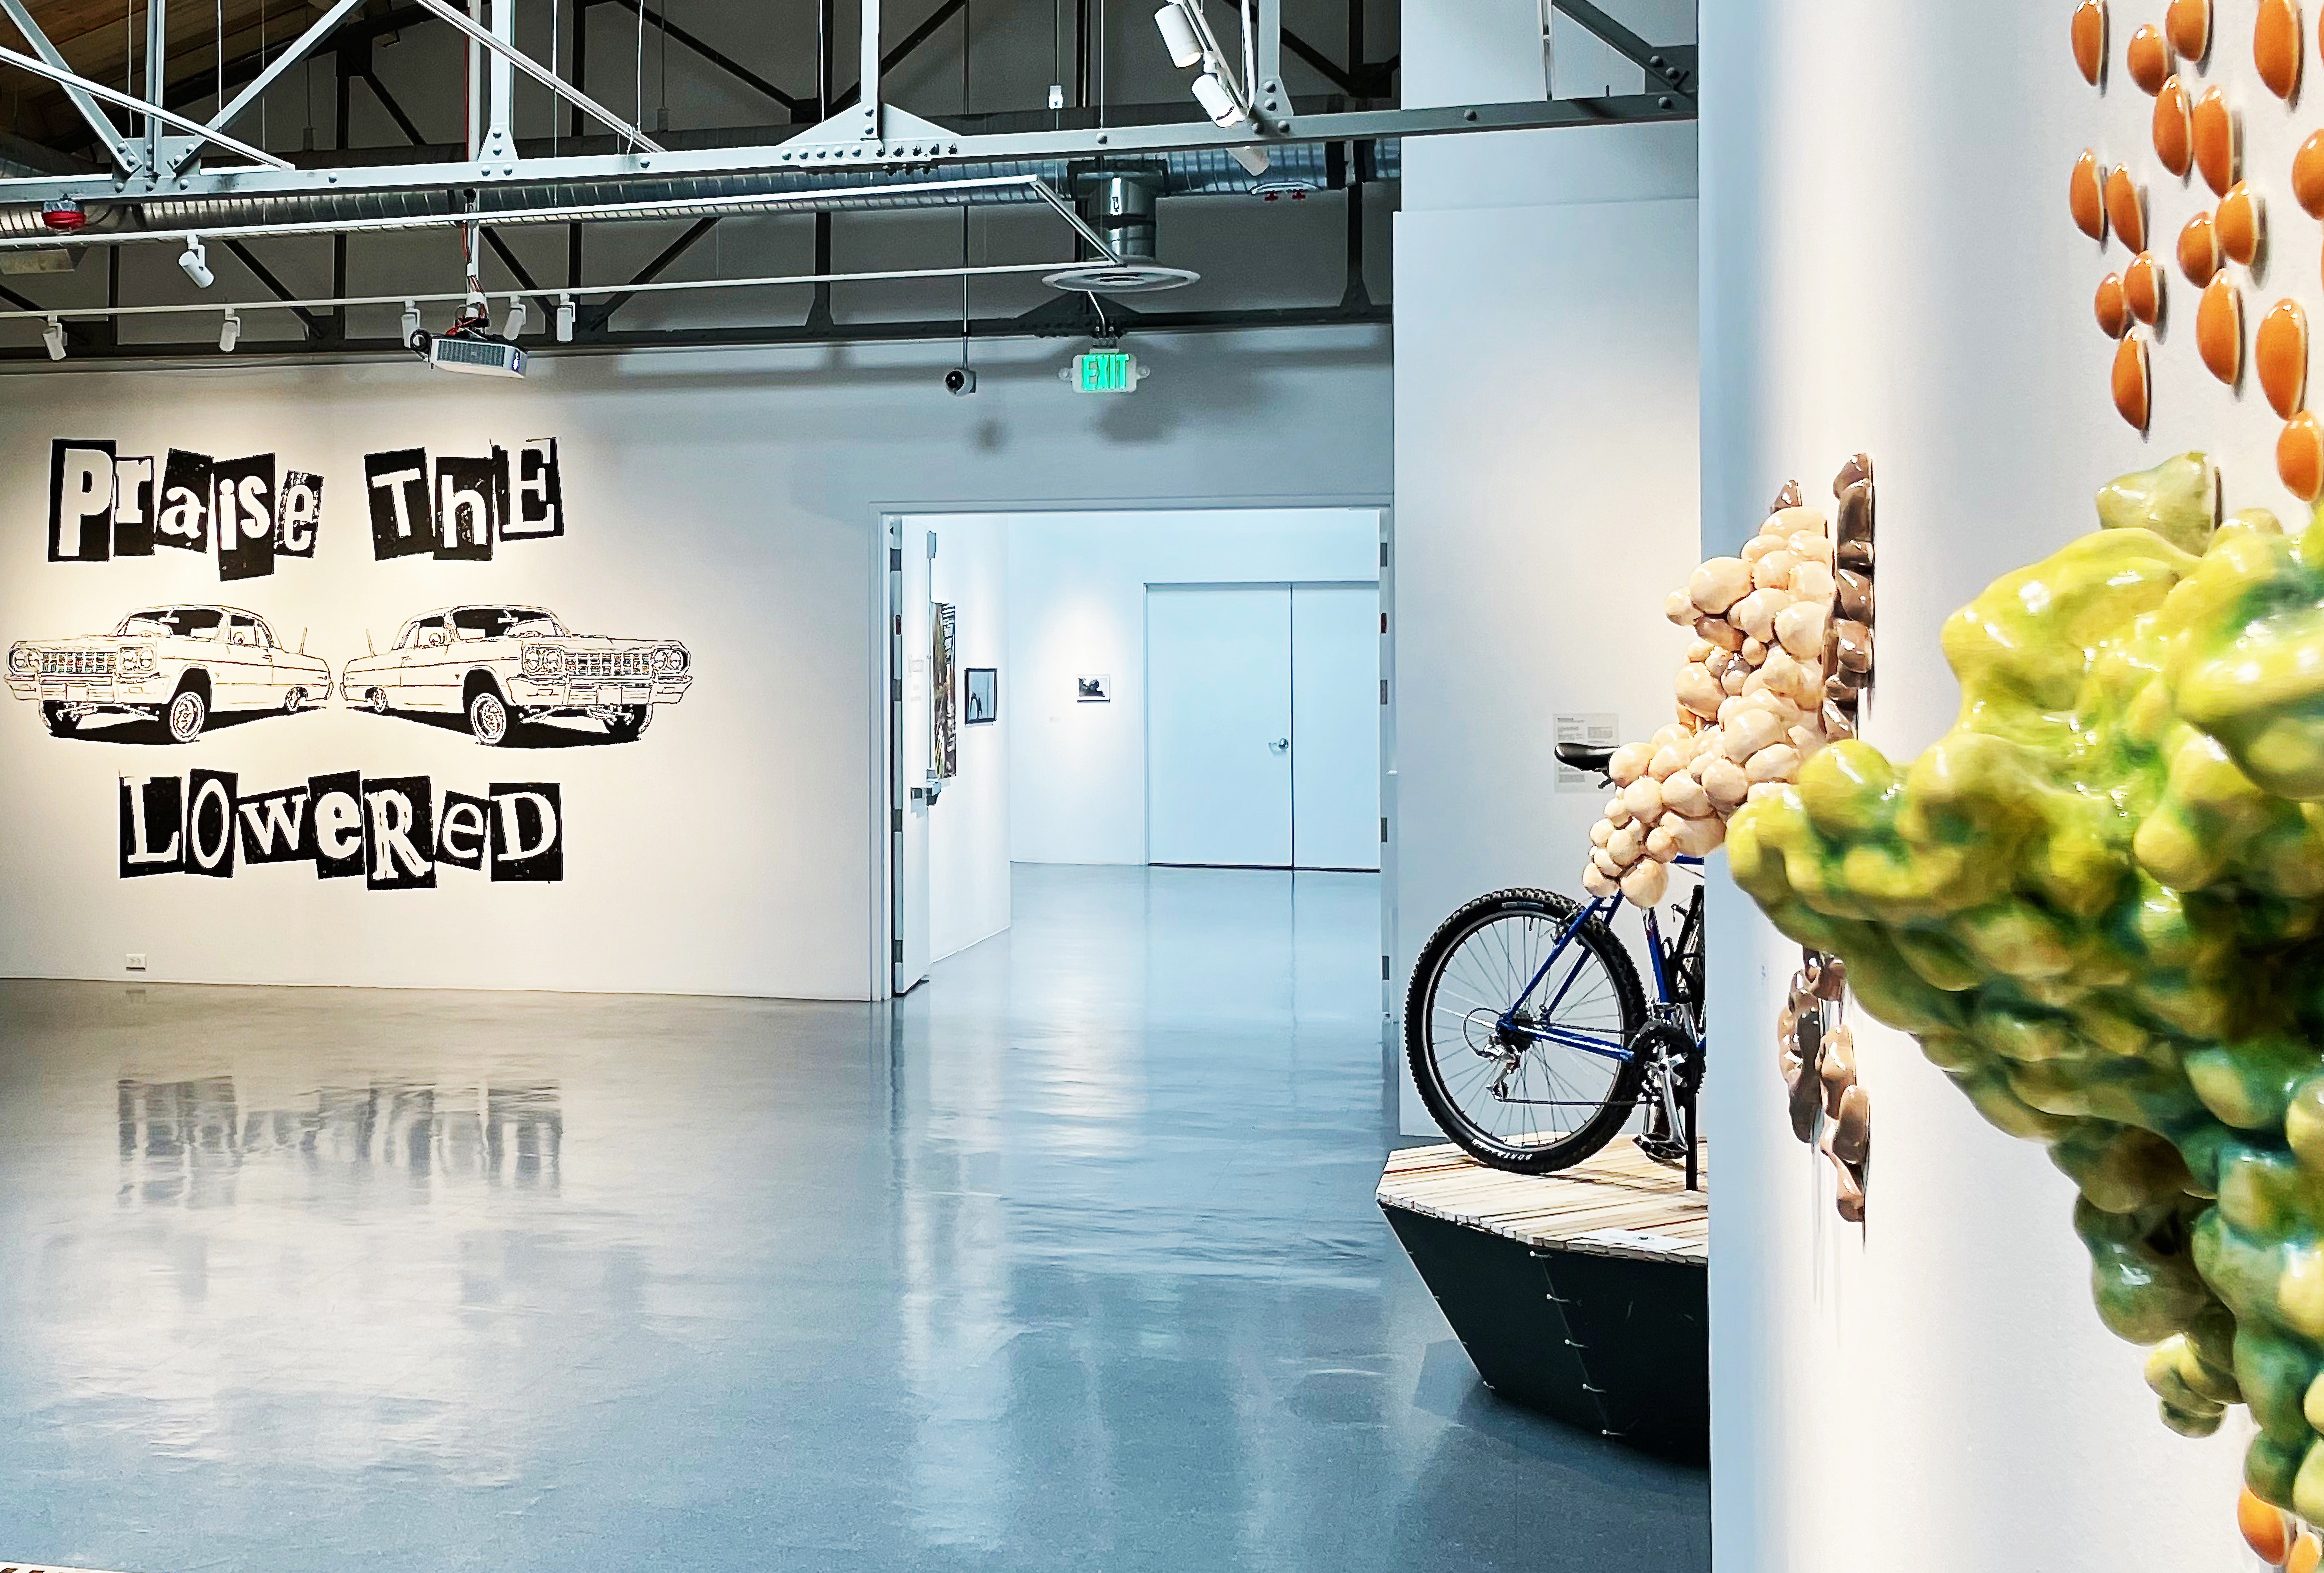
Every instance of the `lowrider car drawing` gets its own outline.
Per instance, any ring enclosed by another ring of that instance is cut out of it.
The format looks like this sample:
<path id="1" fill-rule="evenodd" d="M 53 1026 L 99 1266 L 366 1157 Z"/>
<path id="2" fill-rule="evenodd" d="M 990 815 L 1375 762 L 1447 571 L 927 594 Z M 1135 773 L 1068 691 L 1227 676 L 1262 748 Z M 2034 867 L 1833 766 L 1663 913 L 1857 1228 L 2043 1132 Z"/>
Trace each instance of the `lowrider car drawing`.
<path id="1" fill-rule="evenodd" d="M 331 672 L 326 662 L 299 650 L 284 649 L 263 617 L 238 607 L 215 605 L 165 605 L 131 613 L 111 634 L 16 642 L 8 651 L 7 682 L 17 700 L 39 701 L 43 721 L 54 736 L 72 736 L 94 715 L 122 715 L 158 721 L 173 743 L 189 743 L 202 735 L 213 715 L 253 711 L 300 712 L 328 698 Z"/>
<path id="2" fill-rule="evenodd" d="M 552 717 L 592 718 L 602 723 L 609 741 L 629 742 L 646 730 L 656 706 L 681 701 L 692 682 L 690 656 L 684 645 L 668 640 L 614 638 L 572 633 L 549 611 L 535 605 L 492 603 L 451 607 L 412 618 L 402 626 L 391 650 L 348 661 L 340 678 L 345 699 L 380 714 L 412 712 L 463 716 L 474 739 L 487 746 L 502 746 L 530 723 Z"/>

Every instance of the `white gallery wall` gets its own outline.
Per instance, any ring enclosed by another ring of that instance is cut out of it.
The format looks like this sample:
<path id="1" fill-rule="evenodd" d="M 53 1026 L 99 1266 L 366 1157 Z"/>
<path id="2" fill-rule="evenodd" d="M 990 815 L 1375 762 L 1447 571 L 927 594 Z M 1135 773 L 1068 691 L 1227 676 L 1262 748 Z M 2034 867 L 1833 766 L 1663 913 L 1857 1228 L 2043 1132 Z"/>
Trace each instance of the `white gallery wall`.
<path id="1" fill-rule="evenodd" d="M 142 952 L 156 980 L 652 991 L 861 998 L 882 992 L 885 944 L 883 512 L 1030 503 L 1121 506 L 1207 489 L 1239 501 L 1387 490 L 1391 395 L 1383 336 L 1356 331 L 1268 337 L 1183 336 L 1139 343 L 1156 373 L 1134 400 L 1078 399 L 1056 380 L 1057 346 L 1019 343 L 981 351 L 979 395 L 953 400 L 937 386 L 947 346 L 540 359 L 526 384 L 464 382 L 401 363 L 52 372 L 0 380 L 0 641 L 109 629 L 142 602 L 223 601 L 249 606 L 338 666 L 417 611 L 467 600 L 521 599 L 549 606 L 580 631 L 680 639 L 694 654 L 694 689 L 634 744 L 488 751 L 455 730 L 341 709 L 222 728 L 184 748 L 47 737 L 31 704 L 9 700 L 0 717 L 0 975 L 111 978 Z M 567 858 L 562 883 L 520 887 L 445 869 L 434 890 L 374 891 L 294 865 L 242 869 L 233 879 L 118 877 L 118 779 L 199 768 L 237 772 L 248 791 L 335 771 L 429 776 L 439 792 L 544 780 L 563 786 Z M 56 437 L 110 439 L 125 453 L 275 454 L 327 478 L 320 550 L 263 578 L 222 586 L 214 561 L 190 552 L 102 563 L 48 563 L 44 549 L 50 441 Z M 374 559 L 363 507 L 363 455 L 392 447 L 470 455 L 538 436 L 559 440 L 569 521 L 563 540 L 505 545 L 492 562 Z"/>
<path id="2" fill-rule="evenodd" d="M 2068 5 L 1843 8 L 1804 0 L 1741 0 L 1704 9 L 1704 547 L 1732 551 L 1786 476 L 1819 490 L 1852 450 L 1876 460 L 1879 516 L 1879 675 L 1866 735 L 1893 758 L 1909 759 L 1951 724 L 1959 693 L 1937 647 L 1941 621 L 2000 574 L 2038 559 L 2096 525 L 2091 495 L 2107 479 L 2195 447 L 2222 459 L 2228 510 L 2257 506 L 2303 518 L 2273 475 L 2274 420 L 2253 388 L 2237 399 L 2200 369 L 2192 343 L 2192 293 L 2173 275 L 2150 440 L 2114 416 L 2106 382 L 2112 351 L 2089 311 L 2098 279 L 2126 259 L 2084 240 L 2067 219 L 2067 173 L 2085 146 L 2147 166 L 2151 101 L 2121 76 L 2121 45 L 2147 12 L 2115 8 L 2115 89 L 2103 101 L 2078 78 L 2067 49 Z M 1717 890 L 1709 945 L 1712 1050 L 1705 1123 L 1715 1155 L 1711 1271 L 1714 1543 L 1720 1573 L 1957 1573 L 1966 1569 L 2226 1572 L 2254 1567 L 2233 1529 L 2241 1434 L 2192 1443 L 2163 1429 L 2141 1375 L 2142 1352 L 2104 1332 L 2091 1303 L 2088 1260 L 2070 1225 L 2074 1188 L 2037 1147 L 1991 1129 L 1905 1037 L 1856 1016 L 1862 1080 L 1875 1108 L 1868 1224 L 1851 1228 L 1833 1215 L 1826 1164 L 1790 1137 L 1771 1042 L 1782 989 L 1800 957 L 1730 886 Z M 2287 199 L 2282 177 L 2314 114 L 2285 112 L 2250 75 L 2250 7 L 2221 7 L 2211 70 L 2243 107 L 2246 170 L 2269 196 L 2275 259 L 2245 310 L 2288 293 L 2318 312 L 2315 227 Z M 2207 197 L 2156 173 L 2149 232 L 2167 241 Z"/>
<path id="3" fill-rule="evenodd" d="M 1005 677 L 1009 667 L 1009 519 L 999 515 L 914 516 L 904 522 L 907 545 L 933 531 L 940 548 L 930 567 L 933 600 L 954 607 L 958 690 L 957 772 L 928 811 L 930 959 L 935 962 L 1006 930 L 1011 922 L 1009 741 L 1016 716 L 1004 701 L 992 722 L 969 725 L 966 714 L 967 668 L 991 668 Z"/>
<path id="4" fill-rule="evenodd" d="M 1309 509 L 1237 508 L 1222 510 L 1022 514 L 1012 520 L 1009 551 L 1010 661 L 1003 680 L 1017 723 L 1012 733 L 1012 856 L 1019 862 L 1134 865 L 1147 863 L 1146 611 L 1147 585 L 1306 582 L 1378 582 L 1381 522 L 1378 508 Z M 1110 702 L 1080 704 L 1076 684 L 1083 674 L 1110 678 Z"/>
<path id="5" fill-rule="evenodd" d="M 1417 950 L 1444 915 L 1473 895 L 1513 885 L 1575 889 L 1600 794 L 1555 791 L 1554 716 L 1612 714 L 1623 736 L 1645 736 L 1669 717 L 1669 675 L 1684 647 L 1660 607 L 1695 562 L 1697 529 L 1697 291 L 1694 127 L 1679 124 L 1552 131 L 1410 143 L 1396 251 L 1397 512 L 1393 594 L 1397 730 L 1392 784 L 1391 991 L 1397 1012 Z M 1538 7 L 1528 0 L 1407 9 L 1405 75 L 1407 103 L 1479 101 L 1539 94 L 1543 79 Z M 1680 40 L 1692 24 L 1684 6 L 1619 6 L 1623 20 L 1657 43 Z M 1404 1077 L 1400 1123 L 1414 1136 L 1436 1130 Z M 1559 56 L 1574 71 L 1619 69 L 1578 47 Z"/>

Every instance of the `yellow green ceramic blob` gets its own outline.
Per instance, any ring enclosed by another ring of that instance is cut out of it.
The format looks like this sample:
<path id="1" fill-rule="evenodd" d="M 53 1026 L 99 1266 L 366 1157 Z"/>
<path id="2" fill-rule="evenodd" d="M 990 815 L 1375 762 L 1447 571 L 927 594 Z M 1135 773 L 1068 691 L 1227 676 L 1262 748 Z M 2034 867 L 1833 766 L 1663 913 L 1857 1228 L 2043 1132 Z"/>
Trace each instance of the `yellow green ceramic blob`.
<path id="1" fill-rule="evenodd" d="M 2093 1259 L 2095 1300 L 2108 1327 L 2152 1349 L 2146 1372 L 2168 1424 L 2191 1435 L 2215 1430 L 2227 1405 L 2245 1402 L 2261 1430 L 2246 1459 L 2250 1485 L 2268 1500 L 2324 1522 L 2324 516 L 2296 537 L 2262 512 L 2218 520 L 2216 475 L 2192 454 L 2105 488 L 2099 530 L 1997 582 L 1946 624 L 1943 645 L 1964 692 L 1955 727 L 1917 759 L 1899 766 L 1862 741 L 1840 741 L 1807 759 L 1794 785 L 1755 798 L 1733 819 L 1728 840 L 1736 878 L 1791 939 L 1841 956 L 1864 1007 L 1907 1031 L 1996 1126 L 2046 1146 L 2080 1191 L 2074 1223 Z"/>

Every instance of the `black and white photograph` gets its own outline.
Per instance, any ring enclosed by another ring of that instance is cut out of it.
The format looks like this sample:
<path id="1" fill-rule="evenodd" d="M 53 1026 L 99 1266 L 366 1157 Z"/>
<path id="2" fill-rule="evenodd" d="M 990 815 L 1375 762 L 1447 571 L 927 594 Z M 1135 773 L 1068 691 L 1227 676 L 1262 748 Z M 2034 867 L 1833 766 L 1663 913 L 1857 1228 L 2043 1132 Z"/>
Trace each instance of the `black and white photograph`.
<path id="1" fill-rule="evenodd" d="M 1107 675 L 1080 675 L 1075 680 L 1075 699 L 1081 703 L 1106 703 L 1111 701 L 1111 677 Z"/>
<path id="2" fill-rule="evenodd" d="M 964 669 L 963 723 L 967 725 L 985 725 L 994 723 L 998 720 L 997 669 L 989 667 L 969 667 Z"/>

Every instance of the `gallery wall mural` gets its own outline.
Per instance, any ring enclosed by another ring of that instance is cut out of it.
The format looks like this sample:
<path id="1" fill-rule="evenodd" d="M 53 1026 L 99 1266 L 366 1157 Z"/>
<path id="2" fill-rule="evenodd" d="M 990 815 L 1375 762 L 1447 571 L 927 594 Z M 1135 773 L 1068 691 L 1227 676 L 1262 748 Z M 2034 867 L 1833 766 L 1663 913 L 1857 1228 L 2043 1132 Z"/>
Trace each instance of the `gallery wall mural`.
<path id="1" fill-rule="evenodd" d="M 195 748 L 227 728 L 346 709 L 398 725 L 423 725 L 493 750 L 593 748 L 637 743 L 660 712 L 683 701 L 695 679 L 688 645 L 665 633 L 607 633 L 618 607 L 571 619 L 536 600 L 474 599 L 414 607 L 390 629 L 334 627 L 329 606 L 292 618 L 207 598 L 127 604 L 101 627 L 8 630 L 7 685 L 55 746 L 120 748 L 126 754 Z M 222 586 L 282 578 L 274 607 L 297 607 L 295 567 L 326 553 L 361 553 L 371 562 L 491 563 L 554 550 L 569 532 L 566 487 L 556 439 L 532 439 L 470 455 L 407 447 L 366 454 L 357 486 L 341 487 L 270 452 L 226 458 L 184 449 L 134 453 L 112 439 L 58 438 L 51 443 L 44 557 L 50 574 L 95 574 L 163 550 L 209 556 Z M 115 784 L 119 878 L 173 875 L 219 878 L 290 863 L 381 891 L 436 889 L 439 874 L 530 885 L 564 879 L 568 791 L 536 768 L 439 783 L 426 774 L 366 771 L 358 760 L 318 759 L 303 780 L 253 781 L 227 770 L 123 768 Z"/>

